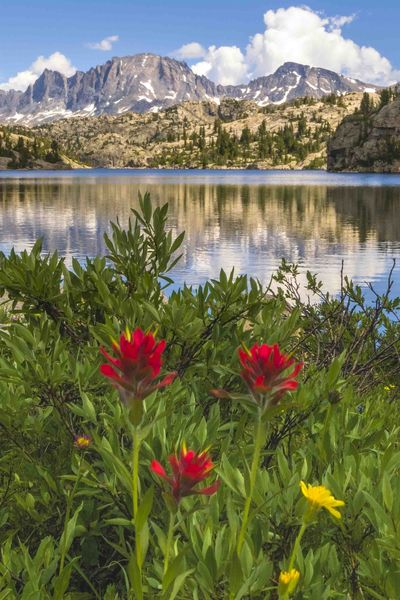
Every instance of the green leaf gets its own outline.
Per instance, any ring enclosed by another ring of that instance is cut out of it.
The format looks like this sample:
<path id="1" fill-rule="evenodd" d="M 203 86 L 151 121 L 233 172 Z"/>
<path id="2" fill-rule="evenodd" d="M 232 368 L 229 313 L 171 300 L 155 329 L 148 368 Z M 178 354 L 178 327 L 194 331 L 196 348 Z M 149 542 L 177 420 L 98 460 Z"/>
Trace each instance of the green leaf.
<path id="1" fill-rule="evenodd" d="M 366 512 L 373 526 L 378 526 L 378 522 L 381 527 L 387 520 L 387 515 L 382 507 L 367 491 L 363 490 L 363 494 L 372 508 L 374 513 Z"/>
<path id="2" fill-rule="evenodd" d="M 130 472 L 122 461 L 112 451 L 110 447 L 108 442 L 103 437 L 102 443 L 98 446 L 98 450 L 108 469 L 114 472 L 118 479 L 129 492 L 131 492 L 132 483 L 131 479 L 132 477 Z"/>
<path id="3" fill-rule="evenodd" d="M 243 575 L 242 566 L 239 558 L 236 552 L 234 552 L 230 562 L 229 575 L 229 584 L 231 592 L 235 597 L 243 582 Z"/>
<path id="4" fill-rule="evenodd" d="M 170 249 L 171 253 L 175 252 L 181 245 L 183 241 L 185 236 L 185 232 L 181 232 L 177 237 L 172 244 Z"/>
<path id="5" fill-rule="evenodd" d="M 68 522 L 64 531 L 61 538 L 60 543 L 61 547 L 63 548 L 65 553 L 67 553 L 74 539 L 76 533 L 77 525 L 77 520 L 81 511 L 83 507 L 83 501 L 76 510 L 74 514 Z"/>
<path id="6" fill-rule="evenodd" d="M 136 529 L 140 532 L 143 528 L 147 520 L 152 508 L 154 495 L 154 486 L 151 486 L 146 492 L 143 497 L 140 501 L 140 503 L 136 517 L 135 526 L 136 524 Z"/>
<path id="7" fill-rule="evenodd" d="M 146 192 L 143 197 L 139 192 L 139 201 L 141 210 L 144 218 L 147 223 L 150 223 L 152 215 L 152 207 L 150 197 L 150 193 Z"/>
<path id="8" fill-rule="evenodd" d="M 174 600 L 182 587 L 187 577 L 195 571 L 193 568 L 182 573 L 176 577 L 172 590 L 169 596 L 169 600 Z"/>
<path id="9" fill-rule="evenodd" d="M 136 556 L 132 554 L 129 561 L 128 568 L 128 575 L 131 586 L 135 593 L 135 600 L 143 600 L 143 593 L 140 570 L 137 565 Z"/>
<path id="10" fill-rule="evenodd" d="M 133 524 L 132 520 L 117 517 L 115 518 L 106 519 L 103 521 L 104 525 L 112 525 L 121 526 L 125 527 L 132 528 Z"/>
<path id="11" fill-rule="evenodd" d="M 84 414 L 88 420 L 89 420 L 93 423 L 96 424 L 97 420 L 96 411 L 94 406 L 90 399 L 88 397 L 86 393 L 82 392 L 81 395 L 83 404 L 83 408 Z"/>
<path id="12" fill-rule="evenodd" d="M 63 600 L 65 596 L 64 595 L 68 588 L 71 576 L 71 573 L 75 563 L 78 561 L 78 557 L 76 557 L 62 570 L 61 574 L 56 577 L 54 581 L 54 593 L 53 600 Z"/>
<path id="13" fill-rule="evenodd" d="M 386 508 L 390 511 L 392 510 L 393 504 L 393 492 L 388 474 L 386 471 L 383 475 L 382 484 L 382 492 L 383 498 Z"/>
<path id="14" fill-rule="evenodd" d="M 161 320 L 160 315 L 156 308 L 151 304 L 149 302 L 143 301 L 142 300 L 142 305 L 152 316 L 156 322 L 157 323 L 161 323 Z"/>
<path id="15" fill-rule="evenodd" d="M 336 384 L 342 368 L 344 361 L 346 357 L 346 351 L 343 351 L 338 357 L 333 360 L 329 368 L 327 375 L 326 381 L 328 389 L 333 389 Z"/>
<path id="16" fill-rule="evenodd" d="M 184 552 L 180 552 L 174 559 L 170 564 L 166 573 L 163 579 L 163 589 L 167 591 L 171 584 L 179 575 L 183 573 L 186 567 L 184 559 Z"/>
<path id="17" fill-rule="evenodd" d="M 226 455 L 224 454 L 221 461 L 221 467 L 218 471 L 218 473 L 226 484 L 235 492 L 240 494 L 244 498 L 246 498 L 246 494 L 244 480 L 243 476 L 239 469 L 232 466 L 229 461 Z"/>

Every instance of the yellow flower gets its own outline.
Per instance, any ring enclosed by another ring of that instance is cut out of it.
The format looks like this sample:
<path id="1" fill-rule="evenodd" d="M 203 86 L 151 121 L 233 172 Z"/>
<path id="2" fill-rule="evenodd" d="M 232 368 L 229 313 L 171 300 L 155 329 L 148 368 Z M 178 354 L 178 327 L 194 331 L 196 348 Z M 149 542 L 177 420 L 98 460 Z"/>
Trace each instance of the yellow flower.
<path id="1" fill-rule="evenodd" d="M 300 577 L 300 572 L 293 568 L 288 571 L 282 571 L 279 576 L 279 584 L 278 589 L 280 597 L 287 597 L 293 592 L 296 587 Z"/>
<path id="2" fill-rule="evenodd" d="M 83 450 L 87 448 L 91 445 L 92 440 L 90 436 L 85 434 L 79 434 L 81 435 L 76 435 L 74 439 L 74 444 L 76 448 Z"/>
<path id="3" fill-rule="evenodd" d="M 302 481 L 300 483 L 301 491 L 306 498 L 309 506 L 309 516 L 313 517 L 316 512 L 323 508 L 329 511 L 333 517 L 340 519 L 341 515 L 339 511 L 335 509 L 338 507 L 344 506 L 344 501 L 335 499 L 330 490 L 323 486 L 313 486 Z"/>
<path id="4" fill-rule="evenodd" d="M 390 392 L 396 388 L 397 387 L 393 384 L 389 384 L 389 385 L 384 386 L 384 390 L 387 392 Z"/>

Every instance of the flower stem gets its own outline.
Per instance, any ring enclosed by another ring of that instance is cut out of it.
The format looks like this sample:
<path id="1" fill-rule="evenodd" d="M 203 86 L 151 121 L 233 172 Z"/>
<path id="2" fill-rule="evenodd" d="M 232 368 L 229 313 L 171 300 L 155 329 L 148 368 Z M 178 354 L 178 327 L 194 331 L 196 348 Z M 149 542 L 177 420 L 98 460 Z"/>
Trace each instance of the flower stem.
<path id="1" fill-rule="evenodd" d="M 169 558 L 171 549 L 175 519 L 175 515 L 171 510 L 170 514 L 168 531 L 165 551 L 164 562 L 164 569 L 163 574 L 165 578 L 165 576 L 167 572 L 169 564 Z M 166 590 L 163 591 L 166 592 Z"/>
<path id="2" fill-rule="evenodd" d="M 257 472 L 259 467 L 261 451 L 265 438 L 265 428 L 260 416 L 259 416 L 256 428 L 254 449 L 250 475 L 250 485 L 245 504 L 241 527 L 237 544 L 237 553 L 239 557 L 244 542 L 253 494 L 256 480 Z"/>
<path id="3" fill-rule="evenodd" d="M 301 540 L 303 536 L 307 526 L 307 525 L 308 524 L 303 521 L 296 538 L 292 551 L 289 563 L 288 570 L 289 571 L 293 568 L 296 556 L 297 555 Z"/>
<path id="4" fill-rule="evenodd" d="M 137 526 L 136 520 L 139 506 L 139 493 L 138 489 L 139 483 L 139 459 L 140 443 L 141 441 L 139 432 L 136 427 L 134 430 L 133 441 L 132 468 L 132 492 L 133 512 L 133 516 L 135 532 L 135 543 L 136 561 L 140 576 L 141 576 L 142 559 L 141 554 L 141 540 L 140 531 Z"/>
<path id="5" fill-rule="evenodd" d="M 307 527 L 307 522 L 303 520 L 302 524 L 299 530 L 293 546 L 292 552 L 290 557 L 289 564 L 287 571 L 289 572 L 293 569 L 295 561 L 299 548 L 301 540 Z M 279 593 L 280 600 L 289 600 L 291 594 L 288 587 L 283 593 Z"/>

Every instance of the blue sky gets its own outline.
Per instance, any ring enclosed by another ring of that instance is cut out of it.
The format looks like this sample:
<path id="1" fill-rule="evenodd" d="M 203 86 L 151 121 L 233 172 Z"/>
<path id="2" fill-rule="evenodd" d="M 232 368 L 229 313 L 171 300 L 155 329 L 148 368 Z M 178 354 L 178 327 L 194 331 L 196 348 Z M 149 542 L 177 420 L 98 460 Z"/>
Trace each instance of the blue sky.
<path id="1" fill-rule="evenodd" d="M 49 56 L 58 53 L 49 65 L 55 69 L 59 63 L 68 75 L 76 68 L 83 70 L 104 62 L 110 57 L 148 51 L 166 55 L 186 44 L 195 42 L 203 48 L 203 54 L 192 58 L 182 51 L 181 56 L 199 71 L 221 82 L 226 72 L 229 82 L 260 75 L 275 67 L 277 60 L 285 60 L 285 48 L 291 44 L 282 43 L 274 59 L 269 57 L 272 29 L 277 28 L 281 40 L 286 40 L 288 33 L 284 19 L 296 19 L 296 13 L 282 12 L 279 23 L 275 23 L 278 9 L 303 6 L 297 2 L 248 0 L 204 0 L 197 2 L 174 0 L 167 1 L 87 0 L 15 0 L 1 3 L 0 14 L 1 29 L 0 44 L 0 82 L 4 83 L 18 73 L 28 71 L 39 56 L 45 57 L 30 71 L 37 75 Z M 332 59 L 329 52 L 324 50 L 324 36 L 314 43 L 311 30 L 309 41 L 305 40 L 301 49 L 293 47 L 291 52 L 322 66 L 344 70 L 356 76 L 364 75 L 364 79 L 395 78 L 400 67 L 399 37 L 400 1 L 382 0 L 316 1 L 310 0 L 305 4 L 320 18 L 352 15 L 350 20 L 338 24 L 340 40 L 350 40 L 354 42 L 351 64 L 345 66 L 343 56 Z M 376 50 L 379 57 L 389 60 L 390 68 L 382 63 L 378 67 L 379 59 L 356 49 L 363 46 L 370 46 Z M 109 36 L 118 36 L 119 40 L 102 46 L 112 47 L 108 50 L 93 49 L 88 44 L 98 44 Z M 256 34 L 263 34 L 270 29 L 263 42 L 260 36 L 258 47 L 246 50 L 250 38 Z M 263 16 L 269 10 L 273 24 L 266 25 Z M 330 32 L 335 26 L 332 21 L 323 26 Z M 316 36 L 319 24 L 315 23 Z M 293 59 L 289 52 L 287 59 Z M 221 51 L 221 46 L 229 49 Z"/>

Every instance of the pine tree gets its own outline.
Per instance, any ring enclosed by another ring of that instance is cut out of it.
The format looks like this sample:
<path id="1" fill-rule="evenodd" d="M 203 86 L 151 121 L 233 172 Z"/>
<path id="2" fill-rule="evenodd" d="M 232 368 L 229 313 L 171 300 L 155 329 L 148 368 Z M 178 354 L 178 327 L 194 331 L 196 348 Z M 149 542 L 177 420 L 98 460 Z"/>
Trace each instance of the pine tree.
<path id="1" fill-rule="evenodd" d="M 200 128 L 198 140 L 198 146 L 200 151 L 202 152 L 205 148 L 206 145 L 205 128 L 204 126 L 200 127 Z"/>
<path id="2" fill-rule="evenodd" d="M 299 139 L 305 136 L 306 135 L 307 127 L 307 121 L 305 116 L 303 112 L 302 112 L 298 121 L 297 138 Z"/>
<path id="3" fill-rule="evenodd" d="M 366 92 L 364 92 L 361 102 L 360 107 L 360 111 L 364 118 L 367 118 L 370 114 L 372 107 L 373 107 L 370 98 L 369 94 Z"/>
<path id="4" fill-rule="evenodd" d="M 391 88 L 385 88 L 379 91 L 379 109 L 383 108 L 386 105 L 391 101 L 392 97 L 392 92 Z"/>

